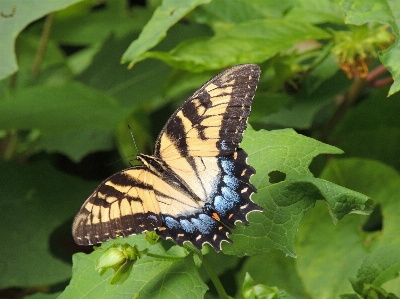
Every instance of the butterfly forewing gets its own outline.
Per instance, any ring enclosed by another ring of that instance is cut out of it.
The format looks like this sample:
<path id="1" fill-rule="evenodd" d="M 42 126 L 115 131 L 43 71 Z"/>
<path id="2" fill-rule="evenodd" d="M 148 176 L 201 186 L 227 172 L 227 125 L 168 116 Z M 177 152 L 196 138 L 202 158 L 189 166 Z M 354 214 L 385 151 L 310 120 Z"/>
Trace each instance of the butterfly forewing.
<path id="1" fill-rule="evenodd" d="M 188 99 L 182 105 L 167 122 L 157 140 L 155 147 L 155 156 L 159 156 L 164 160 L 174 159 L 183 156 L 215 156 L 232 154 L 241 142 L 243 133 L 247 125 L 247 120 L 250 113 L 251 105 L 259 79 L 260 71 L 258 65 L 241 65 L 231 68 L 218 75 L 205 84 Z"/>
<path id="2" fill-rule="evenodd" d="M 153 230 L 161 225 L 160 208 L 158 201 L 153 188 L 154 181 L 158 179 L 156 175 L 142 167 L 136 167 L 127 169 L 111 176 L 99 185 L 82 206 L 73 223 L 73 235 L 76 243 L 85 245 L 94 244 L 108 240 L 120 236 L 125 236 L 140 233 L 147 230 Z"/>

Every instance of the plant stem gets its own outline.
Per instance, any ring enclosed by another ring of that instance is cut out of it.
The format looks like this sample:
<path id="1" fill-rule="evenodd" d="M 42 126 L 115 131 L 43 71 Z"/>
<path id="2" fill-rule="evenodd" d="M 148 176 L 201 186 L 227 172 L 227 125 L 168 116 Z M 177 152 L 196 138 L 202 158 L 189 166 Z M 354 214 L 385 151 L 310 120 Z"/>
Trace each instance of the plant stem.
<path id="1" fill-rule="evenodd" d="M 218 276 L 215 272 L 211 266 L 201 253 L 199 254 L 201 255 L 197 254 L 201 260 L 204 267 L 208 274 L 216 289 L 220 299 L 229 299 L 228 295 L 227 295 L 223 286 Z"/>
<path id="2" fill-rule="evenodd" d="M 14 156 L 18 141 L 18 131 L 16 130 L 12 130 L 8 131 L 8 135 L 6 139 L 5 137 L 5 142 L 6 143 L 5 148 L 3 155 L 4 160 L 8 161 L 12 159 L 13 155 Z"/>
<path id="3" fill-rule="evenodd" d="M 202 264 L 214 285 L 220 298 L 223 299 L 228 299 L 230 298 L 226 293 L 224 288 L 218 276 L 203 255 L 202 252 L 191 244 L 187 242 L 182 246 L 186 249 L 194 254 L 196 254 L 202 262 Z"/>
<path id="4" fill-rule="evenodd" d="M 46 16 L 45 20 L 42 34 L 40 40 L 39 45 L 33 64 L 31 71 L 31 76 L 35 76 L 38 74 L 40 67 L 42 61 L 45 53 L 46 47 L 49 38 L 50 32 L 50 31 L 54 17 L 54 13 L 50 13 L 50 14 Z"/>

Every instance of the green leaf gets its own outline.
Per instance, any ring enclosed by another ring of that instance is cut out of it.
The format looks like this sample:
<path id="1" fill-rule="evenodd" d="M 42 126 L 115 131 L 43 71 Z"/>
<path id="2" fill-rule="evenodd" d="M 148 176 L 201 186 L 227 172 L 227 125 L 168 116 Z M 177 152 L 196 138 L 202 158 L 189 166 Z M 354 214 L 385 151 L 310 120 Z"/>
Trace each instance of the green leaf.
<path id="1" fill-rule="evenodd" d="M 380 286 L 386 282 L 390 280 L 395 279 L 399 277 L 400 269 L 400 244 L 389 246 L 385 246 L 366 256 L 357 274 L 357 278 L 356 282 L 366 284 L 372 284 L 376 286 Z"/>
<path id="2" fill-rule="evenodd" d="M 18 70 L 18 67 L 14 50 L 15 40 L 20 32 L 29 24 L 51 12 L 59 10 L 79 1 L 80 0 L 61 0 L 57 1 L 47 0 L 39 0 L 16 2 L 12 0 L 2 0 L 0 3 L 0 10 L 3 15 L 9 15 L 9 17 L 0 16 L 0 36 L 3 38 L 0 46 L 0 51 L 2 54 L 0 60 L 0 80 L 10 75 Z"/>
<path id="3" fill-rule="evenodd" d="M 355 107 L 348 111 L 329 138 L 330 143 L 341 148 L 345 151 L 347 157 L 351 157 L 355 156 L 370 159 L 376 159 L 386 163 L 400 170 L 400 156 L 397 149 L 400 148 L 400 118 L 398 117 L 400 109 L 400 94 L 396 94 L 386 99 L 387 89 L 385 88 L 374 91 L 370 96 Z"/>
<path id="4" fill-rule="evenodd" d="M 111 284 L 111 271 L 106 272 L 102 277 L 94 270 L 96 260 L 102 254 L 99 250 L 95 251 L 88 255 L 81 253 L 73 255 L 73 276 L 70 284 L 59 298 L 61 299 L 74 298 L 129 298 L 149 298 L 153 297 L 162 298 L 202 298 L 207 288 L 200 278 L 191 255 L 185 257 L 184 255 L 178 256 L 176 252 L 168 258 L 168 252 L 164 250 L 160 244 L 150 246 L 149 254 L 151 253 L 161 255 L 158 257 L 152 257 L 147 255 L 140 259 L 132 266 L 132 270 L 128 278 L 125 282 L 118 286 Z M 122 239 L 116 241 L 117 244 L 127 243 L 132 246 L 137 245 L 141 250 L 149 246 L 145 239 L 144 234 Z M 107 247 L 110 242 L 102 243 L 102 248 Z M 183 253 L 182 248 L 179 252 Z"/>
<path id="5" fill-rule="evenodd" d="M 378 162 L 359 159 L 332 159 L 331 158 L 320 177 L 340 185 L 367 194 L 373 198 L 374 202 L 381 205 L 383 218 L 382 230 L 377 234 L 368 234 L 361 229 L 366 220 L 366 216 L 360 215 L 353 215 L 345 217 L 334 226 L 328 218 L 325 205 L 319 204 L 305 216 L 299 229 L 297 244 L 298 256 L 296 262 L 298 272 L 308 293 L 314 298 L 337 298 L 340 294 L 349 293 L 353 290 L 347 278 L 354 277 L 367 253 L 384 246 L 399 244 L 400 240 L 398 233 L 398 217 L 400 210 L 398 203 L 398 195 L 400 191 L 400 176 L 392 169 Z M 389 285 L 385 284 L 387 290 L 394 293 L 400 293 L 399 284 L 395 282 Z"/>
<path id="6" fill-rule="evenodd" d="M 287 105 L 282 107 L 274 113 L 268 114 L 257 120 L 257 124 L 263 124 L 269 126 L 289 127 L 301 129 L 307 129 L 311 127 L 315 119 L 316 114 L 324 107 L 328 104 L 334 101 L 337 96 L 345 91 L 349 86 L 349 82 L 343 73 L 336 73 L 335 75 L 324 82 L 311 94 L 300 93 L 291 97 L 292 101 Z"/>
<path id="7" fill-rule="evenodd" d="M 66 263 L 59 258 L 59 254 L 69 254 L 65 251 L 72 250 L 67 240 L 72 241 L 70 229 L 70 224 L 67 224 L 67 232 L 63 234 L 64 230 L 57 230 L 57 234 L 54 234 L 55 230 L 71 220 L 81 204 L 84 196 L 91 192 L 95 185 L 59 172 L 55 170 L 46 162 L 38 162 L 22 166 L 11 163 L 2 162 L 0 174 L 0 208 L 4 225 L 0 226 L 0 263 L 3 269 L 0 278 L 0 288 L 23 286 L 49 285 L 62 282 L 70 278 L 71 270 L 68 258 Z M 53 256 L 53 252 L 58 252 L 57 256 Z"/>
<path id="8" fill-rule="evenodd" d="M 298 0 L 286 16 L 287 19 L 301 20 L 308 23 L 309 22 L 314 24 L 329 23 L 339 24 L 342 25 L 343 23 L 343 13 L 338 5 L 334 1 L 326 0 L 315 1 L 303 0 Z"/>
<path id="9" fill-rule="evenodd" d="M 120 54 L 128 46 L 133 36 L 129 36 L 119 40 L 112 36 L 106 40 L 102 47 L 93 59 L 93 63 L 82 73 L 76 79 L 90 87 L 98 90 L 113 98 L 117 99 L 122 106 L 131 108 L 132 112 L 144 106 L 151 109 L 155 102 L 161 100 L 165 80 L 170 72 L 170 68 L 161 62 L 148 60 L 136 65 L 132 70 L 128 71 L 124 65 L 117 64 L 120 58 Z"/>
<path id="10" fill-rule="evenodd" d="M 330 38 L 330 34 L 325 31 L 307 23 L 281 19 L 261 19 L 230 25 L 229 28 L 220 28 L 212 38 L 199 38 L 185 41 L 169 52 L 147 52 L 141 57 L 160 59 L 172 66 L 194 72 L 201 72 L 207 70 L 220 69 L 230 65 L 252 62 L 256 63 L 265 61 L 280 52 L 288 50 L 299 42 L 308 39 L 323 39 Z M 227 49 L 222 52 L 221 49 Z"/>
<path id="11" fill-rule="evenodd" d="M 163 0 L 161 5 L 155 11 L 150 20 L 143 29 L 138 39 L 131 43 L 131 44 L 122 57 L 122 63 L 130 61 L 130 68 L 137 62 L 142 60 L 146 57 L 142 56 L 145 52 L 153 47 L 165 38 L 167 30 L 171 27 L 183 17 L 197 6 L 206 3 L 210 2 L 210 0 L 189 0 L 178 2 L 171 0 Z"/>
<path id="12" fill-rule="evenodd" d="M 277 287 L 269 287 L 265 285 L 261 284 L 254 285 L 254 281 L 250 275 L 246 273 L 243 284 L 242 291 L 243 297 L 247 299 L 285 299 L 283 298 L 291 299 L 295 299 L 284 291 L 279 290 Z"/>
<path id="13" fill-rule="evenodd" d="M 40 63 L 39 73 L 32 77 L 32 67 L 35 62 L 37 49 L 39 48 L 40 44 L 39 36 L 23 32 L 19 36 L 17 41 L 18 55 L 18 66 L 19 68 L 16 83 L 16 89 L 34 85 L 59 85 L 71 79 L 71 74 L 67 66 L 65 56 L 58 44 L 49 39 L 46 45 L 46 50 L 43 56 L 41 64 Z"/>
<path id="14" fill-rule="evenodd" d="M 130 109 L 121 107 L 114 99 L 95 90 L 76 82 L 70 82 L 60 86 L 36 86 L 17 90 L 10 100 L 0 102 L 0 128 L 9 130 L 16 129 L 24 130 L 39 129 L 43 137 L 43 143 L 38 147 L 46 150 L 62 152 L 70 156 L 73 160 L 78 161 L 89 152 L 100 149 L 110 149 L 110 134 L 116 127 L 118 123 L 128 115 Z M 109 143 L 104 144 L 105 140 Z M 93 143 L 88 142 L 90 139 Z"/>
<path id="15" fill-rule="evenodd" d="M 33 295 L 27 296 L 26 296 L 23 298 L 30 299 L 54 299 L 58 298 L 58 296 L 62 293 L 60 292 L 58 293 L 47 294 L 39 293 Z"/>
<path id="16" fill-rule="evenodd" d="M 368 197 L 359 193 L 314 177 L 308 168 L 313 158 L 324 153 L 338 154 L 342 151 L 331 146 L 303 136 L 296 133 L 292 130 L 260 131 L 256 132 L 248 129 L 241 145 L 249 155 L 248 164 L 255 166 L 257 172 L 252 178 L 252 182 L 259 191 L 251 197 L 254 201 L 264 208 L 264 213 L 255 212 L 247 216 L 250 222 L 249 226 L 238 225 L 230 237 L 235 243 L 231 244 L 222 243 L 224 253 L 239 255 L 251 255 L 260 254 L 275 248 L 279 249 L 292 256 L 297 256 L 294 242 L 301 219 L 306 212 L 315 205 L 316 200 L 325 199 L 330 213 L 334 221 L 341 218 L 348 213 L 355 212 L 361 213 L 367 211 L 369 207 Z M 271 183 L 270 181 L 275 171 L 283 175 L 283 179 L 276 183 Z"/>
<path id="17" fill-rule="evenodd" d="M 63 44 L 75 45 L 80 46 L 102 42 L 113 33 L 118 40 L 133 32 L 139 32 L 150 18 L 152 12 L 148 9 L 143 8 L 139 6 L 135 6 L 128 10 L 126 6 L 126 2 L 122 0 L 105 1 L 100 9 L 93 9 L 88 13 L 71 17 L 56 17 L 51 33 L 51 38 Z"/>
<path id="18" fill-rule="evenodd" d="M 307 294 L 302 283 L 302 281 L 296 269 L 296 259 L 286 256 L 282 251 L 274 250 L 263 254 L 249 257 L 245 259 L 244 263 L 240 270 L 236 276 L 236 281 L 239 286 L 244 280 L 246 272 L 250 273 L 254 280 L 262 284 L 276 286 L 281 290 L 285 290 L 296 298 L 306 298 Z M 235 297 L 235 298 L 239 298 L 239 294 L 240 290 L 239 289 Z"/>
<path id="19" fill-rule="evenodd" d="M 397 38 L 391 46 L 391 47 L 380 53 L 380 59 L 393 76 L 394 82 L 389 91 L 388 96 L 392 95 L 400 90 L 400 63 L 398 59 L 400 52 L 400 45 L 399 40 L 400 32 L 399 28 L 400 16 L 400 3 L 395 0 L 380 0 L 376 1 L 360 0 L 353 0 L 349 1 L 345 0 L 338 0 L 346 16 L 345 22 L 349 24 L 360 25 L 369 22 L 374 22 L 387 24 L 391 27 L 392 31 Z"/>
<path id="20" fill-rule="evenodd" d="M 279 17 L 283 15 L 285 11 L 290 6 L 289 1 L 281 1 L 277 2 L 273 1 L 256 1 L 234 0 L 214 0 L 209 3 L 198 7 L 189 15 L 194 18 L 197 22 L 209 24 L 212 26 L 223 26 L 224 23 L 239 23 L 262 18 L 267 16 L 274 17 Z"/>

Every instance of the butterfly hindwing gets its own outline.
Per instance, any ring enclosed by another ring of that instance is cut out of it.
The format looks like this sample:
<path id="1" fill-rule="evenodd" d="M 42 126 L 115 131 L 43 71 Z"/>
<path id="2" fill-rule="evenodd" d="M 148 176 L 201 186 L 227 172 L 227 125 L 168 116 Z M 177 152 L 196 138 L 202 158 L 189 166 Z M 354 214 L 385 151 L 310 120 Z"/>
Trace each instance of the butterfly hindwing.
<path id="1" fill-rule="evenodd" d="M 250 211 L 261 211 L 261 208 L 251 201 L 250 196 L 257 190 L 250 184 L 250 178 L 256 171 L 246 163 L 247 155 L 241 148 L 232 155 L 215 157 L 192 157 L 197 170 L 196 176 L 193 173 L 193 169 L 174 169 L 180 177 L 185 177 L 186 181 L 191 177 L 192 184 L 189 186 L 198 192 L 196 196 L 203 198 L 201 202 L 201 208 L 190 213 L 186 213 L 170 214 L 162 209 L 161 210 L 164 225 L 164 229 L 160 230 L 160 235 L 164 238 L 172 238 L 177 244 L 182 245 L 184 241 L 191 241 L 196 247 L 201 248 L 204 243 L 210 244 L 217 251 L 221 251 L 221 241 L 232 242 L 228 237 L 229 229 L 236 227 L 235 222 L 239 221 L 247 225 L 248 223 L 246 216 Z"/>
<path id="2" fill-rule="evenodd" d="M 157 139 L 153 156 L 139 154 L 138 158 L 145 165 L 138 167 L 131 167 L 113 175 L 98 186 L 85 202 L 76 216 L 73 225 L 74 240 L 79 244 L 87 245 L 105 241 L 120 236 L 126 236 L 150 230 L 156 230 L 163 239 L 171 239 L 181 246 L 187 240 L 200 249 L 204 243 L 209 243 L 215 250 L 220 251 L 222 241 L 231 242 L 228 235 L 237 221 L 248 224 L 247 213 L 263 210 L 249 198 L 257 190 L 250 182 L 250 177 L 256 172 L 247 162 L 247 153 L 238 147 L 246 128 L 252 102 L 258 82 L 260 71 L 257 65 L 248 64 L 233 67 L 221 73 L 206 83 L 181 105 L 168 121 Z"/>

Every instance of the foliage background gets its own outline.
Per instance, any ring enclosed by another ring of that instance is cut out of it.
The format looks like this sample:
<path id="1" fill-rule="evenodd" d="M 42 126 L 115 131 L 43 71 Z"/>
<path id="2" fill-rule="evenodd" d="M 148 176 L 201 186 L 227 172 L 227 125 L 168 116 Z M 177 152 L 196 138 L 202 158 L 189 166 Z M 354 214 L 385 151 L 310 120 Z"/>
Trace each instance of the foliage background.
<path id="1" fill-rule="evenodd" d="M 0 238 L 0 298 L 19 298 L 40 292 L 31 298 L 57 298 L 76 274 L 86 269 L 82 265 L 72 270 L 71 255 L 84 250 L 74 244 L 70 232 L 73 217 L 86 197 L 103 178 L 127 166 L 135 152 L 127 126 L 131 127 L 140 152 L 150 153 L 155 138 L 167 119 L 186 97 L 223 68 L 240 63 L 258 63 L 263 71 L 249 123 L 256 129 L 278 129 L 290 127 L 305 135 L 335 146 L 345 151 L 341 156 L 318 156 L 309 167 L 315 176 L 365 194 L 374 200 L 375 208 L 371 215 L 348 215 L 334 225 L 324 202 L 317 201 L 314 208 L 308 210 L 295 233 L 297 259 L 285 256 L 275 243 L 270 246 L 271 251 L 245 258 L 211 253 L 206 256 L 214 264 L 229 295 L 239 297 L 246 272 L 250 273 L 256 284 L 275 286 L 296 298 L 336 298 L 341 294 L 354 292 L 348 277 L 356 277 L 365 257 L 378 252 L 381 280 L 382 288 L 400 297 L 399 279 L 391 280 L 399 270 L 395 251 L 385 250 L 386 246 L 400 245 L 399 223 L 400 153 L 399 44 L 400 4 L 395 0 L 364 1 L 360 0 L 313 1 L 305 0 L 267 1 L 213 0 L 131 2 L 119 0 L 100 1 L 52 0 L 21 1 L 3 0 L 0 4 L 0 130 L 0 178 L 0 213 L 1 217 Z M 394 36 L 390 48 L 377 54 L 370 52 L 365 59 L 370 70 L 364 79 L 357 74 L 351 79 L 341 70 L 332 49 L 337 31 L 351 32 L 364 23 L 365 28 L 375 28 L 383 23 Z M 192 297 L 201 297 L 207 289 L 199 277 L 203 278 L 211 290 L 204 296 L 218 297 L 204 272 L 188 278 L 197 288 Z M 278 131 L 263 137 L 262 142 L 283 141 L 288 131 Z M 97 297 L 115 291 L 108 284 L 109 275 L 101 278 L 104 289 L 99 288 Z M 260 137 L 250 130 L 244 141 L 246 150 L 252 148 L 252 141 Z M 184 258 L 179 267 L 197 269 L 192 259 Z M 183 295 L 163 293 L 161 297 L 178 297 Z M 338 152 L 332 149 L 321 150 L 317 154 Z M 94 263 L 94 256 L 89 256 L 88 270 Z M 267 163 L 283 161 L 272 157 Z M 91 283 L 99 276 L 95 271 Z M 295 151 L 300 154 L 303 143 Z M 118 292 L 121 298 L 128 293 Z M 178 279 L 177 286 L 185 282 Z M 87 257 L 81 254 L 74 259 Z"/>

